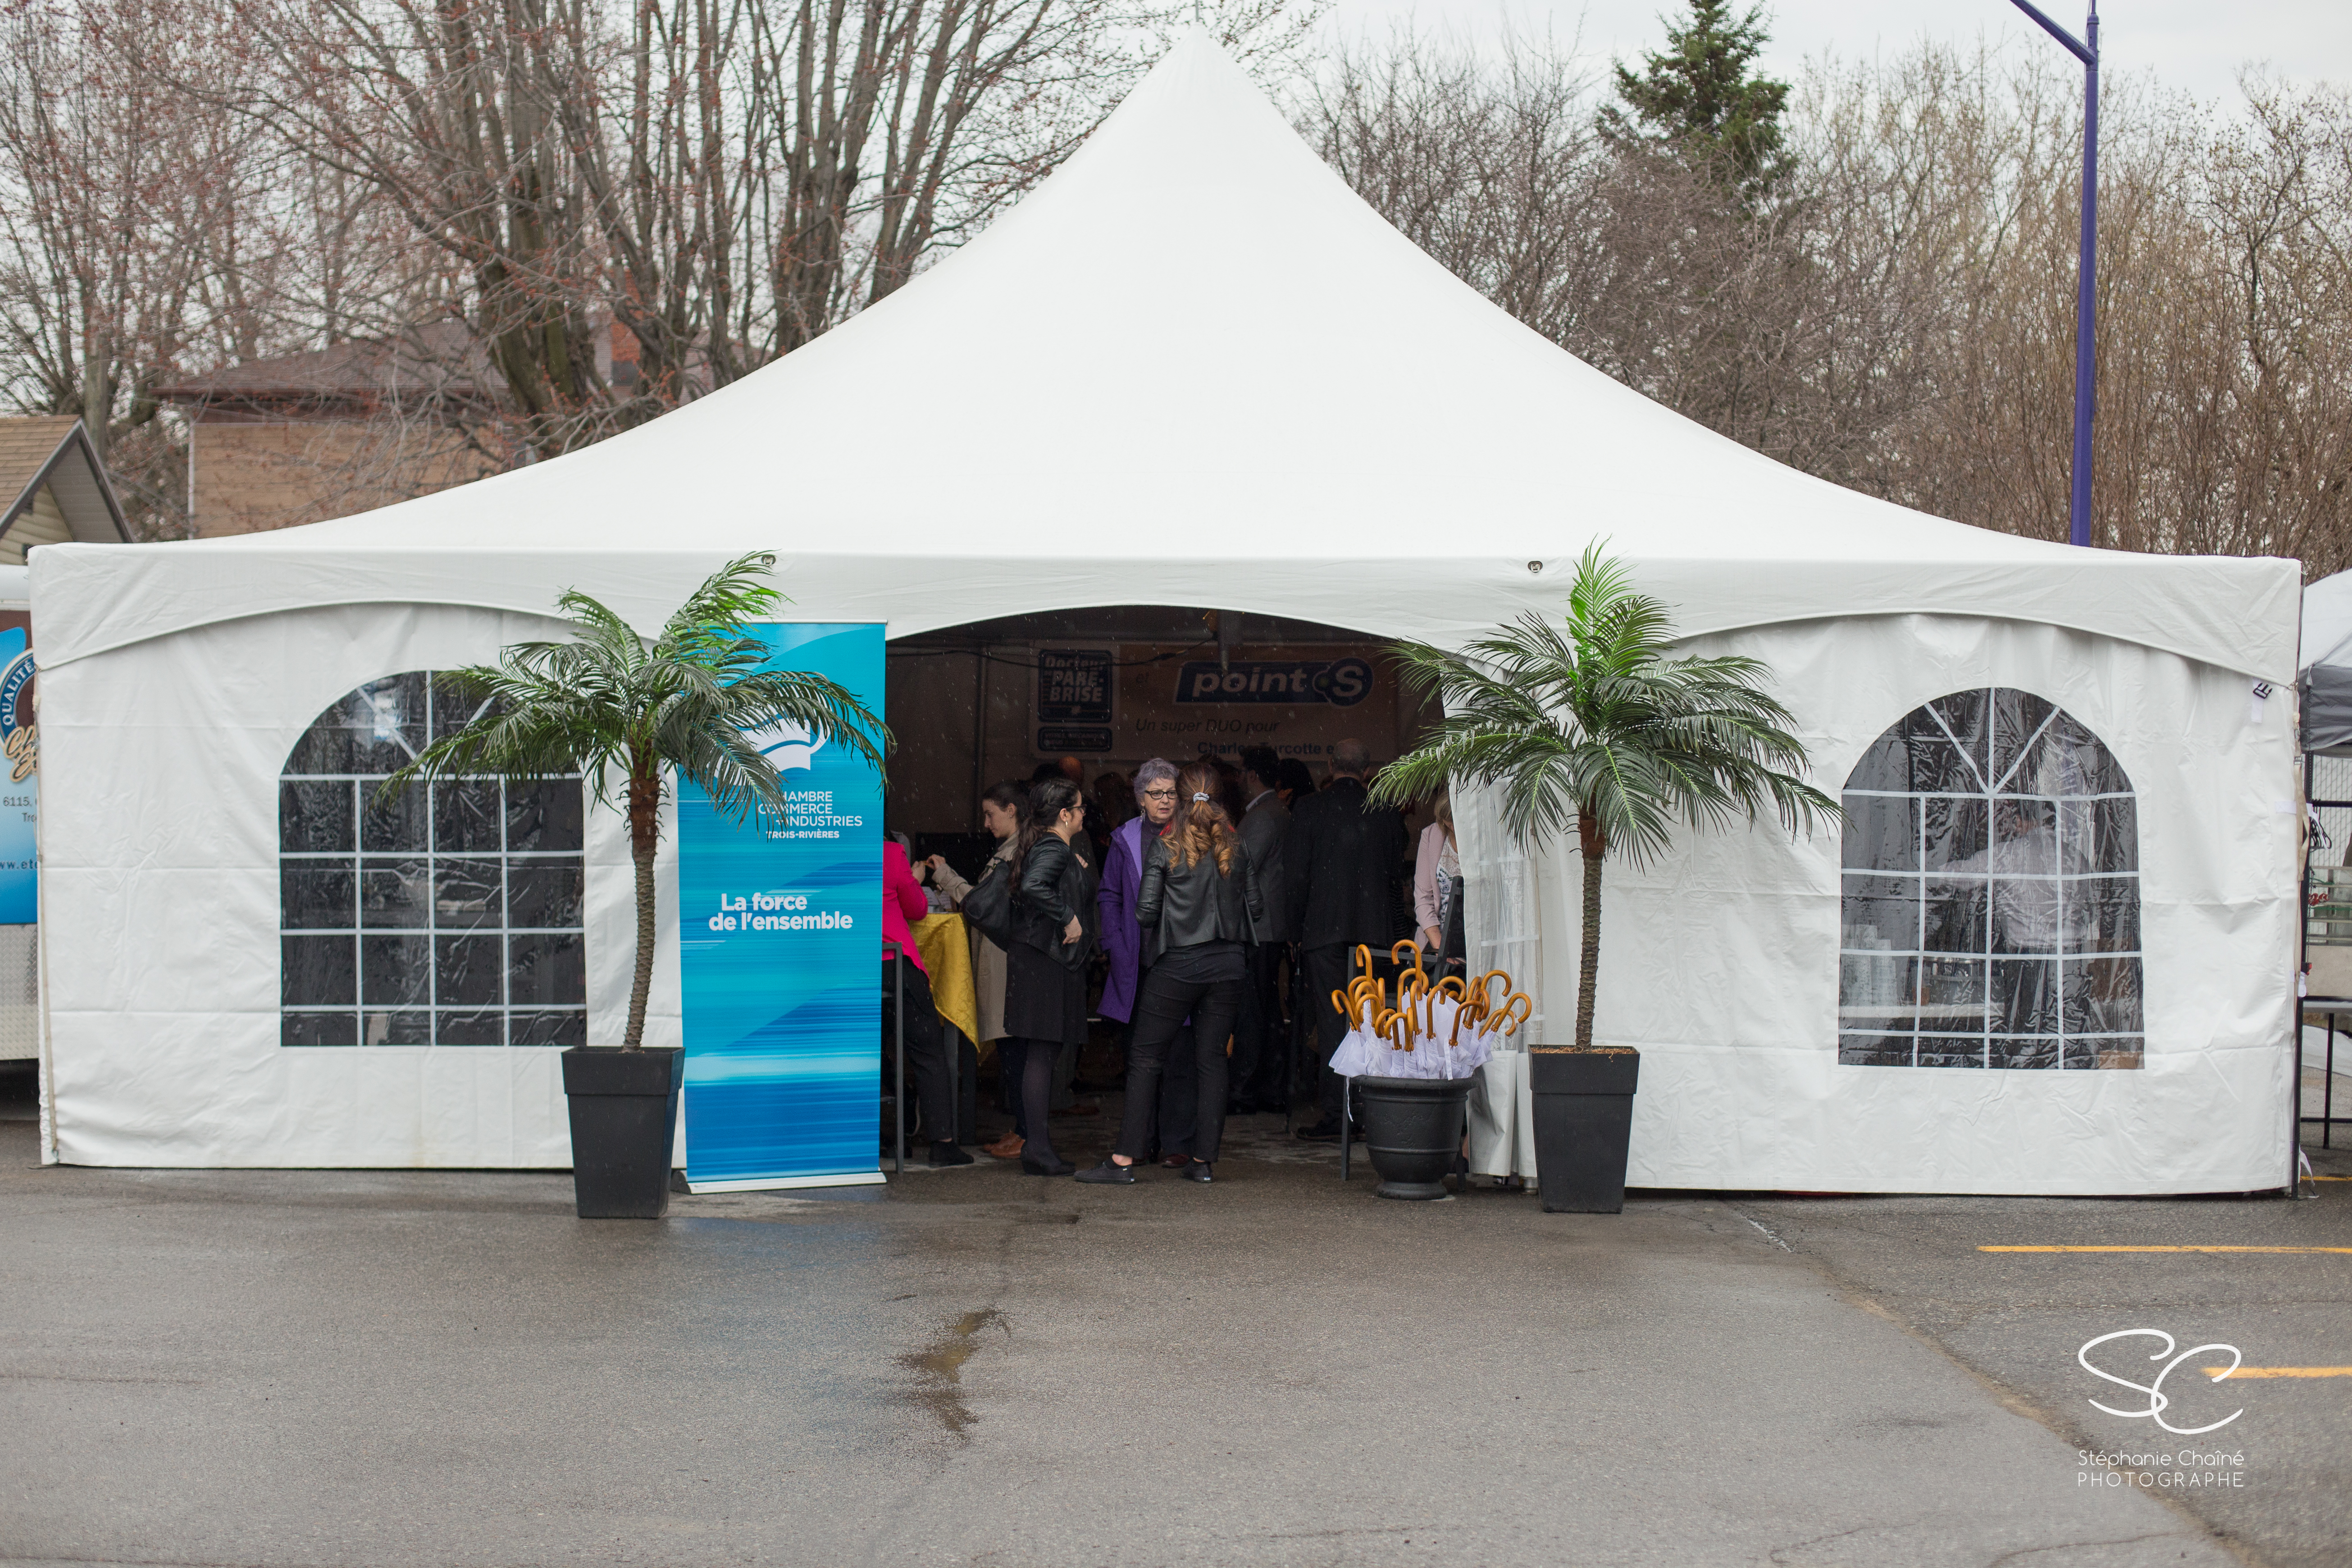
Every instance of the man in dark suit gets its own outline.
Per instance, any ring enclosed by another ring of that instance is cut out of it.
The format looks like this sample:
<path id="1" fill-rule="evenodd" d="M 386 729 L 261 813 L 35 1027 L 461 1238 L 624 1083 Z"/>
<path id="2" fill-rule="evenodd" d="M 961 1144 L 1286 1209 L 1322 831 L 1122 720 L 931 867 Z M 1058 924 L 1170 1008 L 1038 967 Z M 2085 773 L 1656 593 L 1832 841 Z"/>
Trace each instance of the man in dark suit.
<path id="1" fill-rule="evenodd" d="M 1289 939 L 1284 858 L 1290 816 L 1274 784 L 1280 768 L 1273 748 L 1259 743 L 1243 749 L 1241 779 L 1243 804 L 1237 832 L 1264 900 L 1265 919 L 1244 953 L 1249 981 L 1237 1022 L 1233 1064 L 1232 1112 L 1288 1111 L 1292 1078 L 1288 1032 L 1284 1027 L 1278 990 L 1280 963 Z"/>
<path id="2" fill-rule="evenodd" d="M 1353 948 L 1368 943 L 1384 959 L 1396 909 L 1397 880 L 1407 841 L 1402 819 L 1394 809 L 1368 806 L 1364 778 L 1370 759 L 1360 741 L 1344 740 L 1333 746 L 1326 786 L 1295 804 L 1285 846 L 1284 870 L 1290 936 L 1300 945 L 1307 1004 L 1318 1020 L 1318 1043 L 1325 1068 L 1321 1076 L 1321 1121 L 1298 1133 L 1310 1141 L 1335 1141 L 1340 1136 L 1343 1083 L 1327 1066 L 1347 1031 L 1346 1017 L 1330 1005 L 1330 994 L 1346 987 Z"/>

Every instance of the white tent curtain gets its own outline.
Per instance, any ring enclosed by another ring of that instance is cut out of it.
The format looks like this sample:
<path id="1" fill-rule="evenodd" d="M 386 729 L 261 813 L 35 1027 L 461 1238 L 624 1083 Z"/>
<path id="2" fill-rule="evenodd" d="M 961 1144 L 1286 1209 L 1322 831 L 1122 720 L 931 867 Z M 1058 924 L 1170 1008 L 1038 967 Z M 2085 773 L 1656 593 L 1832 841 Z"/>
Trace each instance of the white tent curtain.
<path id="1" fill-rule="evenodd" d="M 1528 996 L 1534 1012 L 1525 1026 L 1497 1049 L 1482 1068 L 1469 1104 L 1469 1163 L 1476 1174 L 1501 1176 L 1535 1174 L 1532 1109 L 1525 1054 L 1528 1044 L 1549 1041 L 1545 1003 L 1545 952 L 1536 866 L 1528 853 L 1504 832 L 1495 786 L 1462 785 L 1451 793 L 1465 887 L 1465 931 L 1471 973 L 1503 968 Z"/>

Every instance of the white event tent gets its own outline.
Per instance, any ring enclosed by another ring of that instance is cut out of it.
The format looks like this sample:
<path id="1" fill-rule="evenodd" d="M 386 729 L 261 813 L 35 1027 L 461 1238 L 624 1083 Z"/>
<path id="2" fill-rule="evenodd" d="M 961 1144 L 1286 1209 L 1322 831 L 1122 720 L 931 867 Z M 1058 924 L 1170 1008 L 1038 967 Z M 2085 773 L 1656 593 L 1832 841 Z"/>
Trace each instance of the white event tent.
<path id="1" fill-rule="evenodd" d="M 564 1166 L 570 1160 L 555 1050 L 384 1045 L 331 1051 L 280 1045 L 278 782 L 290 751 L 328 705 L 378 677 L 489 659 L 503 643 L 543 633 L 554 593 L 577 585 L 651 628 L 715 564 L 751 548 L 773 550 L 797 618 L 886 622 L 893 637 L 1013 614 L 1141 603 L 1214 606 L 1451 644 L 1523 609 L 1558 612 L 1568 571 L 1591 540 L 1606 540 L 1698 651 L 1740 650 L 1768 659 L 1832 793 L 1890 757 L 1969 744 L 1956 702 L 2088 732 L 2069 756 L 2110 758 L 2106 784 L 2044 786 L 2124 835 L 2097 868 L 2134 902 L 2096 951 L 2134 952 L 2129 981 L 2099 981 L 2095 1070 L 2002 1070 L 1966 1038 L 1928 1067 L 1925 1030 L 1973 1015 L 1872 974 L 2000 975 L 2003 937 L 1957 959 L 1872 957 L 1945 938 L 1859 937 L 1838 834 L 1697 833 L 1658 866 L 1611 867 L 1599 1010 L 1602 1036 L 1643 1052 L 1629 1182 L 1667 1187 L 2074 1194 L 2256 1190 L 2288 1181 L 2296 817 L 2292 704 L 2251 694 L 2294 680 L 2298 575 L 2290 561 L 2140 556 L 2026 541 L 1924 516 L 1780 467 L 1624 389 L 1507 316 L 1416 248 L 1349 192 L 1213 42 L 1197 33 L 1175 47 L 1075 157 L 990 230 L 892 297 L 778 363 L 648 425 L 574 455 L 354 518 L 234 540 L 37 552 L 32 582 L 43 674 L 47 1146 L 55 1160 L 128 1165 Z M 1549 1007 L 1538 1037 L 1565 1039 L 1578 952 L 1573 845 L 1520 857 L 1470 806 L 1464 815 L 1474 940 Z M 614 1040 L 626 993 L 629 874 L 617 820 L 588 824 L 589 1037 Z M 1897 791 L 1881 868 L 1918 877 L 1918 802 Z M 1899 1002 L 1903 1043 L 1848 1060 L 1840 1026 Z M 651 1043 L 677 1038 L 676 926 L 665 924 Z M 2053 984 L 2074 985 L 2085 964 L 2039 948 Z M 1995 848 L 1971 874 L 2017 871 Z"/>

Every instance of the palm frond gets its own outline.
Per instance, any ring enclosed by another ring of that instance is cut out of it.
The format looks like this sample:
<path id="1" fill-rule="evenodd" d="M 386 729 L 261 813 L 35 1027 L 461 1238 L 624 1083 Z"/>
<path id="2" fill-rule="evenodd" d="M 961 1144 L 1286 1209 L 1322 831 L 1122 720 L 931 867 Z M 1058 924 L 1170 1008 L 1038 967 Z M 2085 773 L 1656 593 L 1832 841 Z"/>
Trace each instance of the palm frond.
<path id="1" fill-rule="evenodd" d="M 1381 772 L 1373 798 L 1393 805 L 1463 784 L 1498 787 L 1502 827 L 1522 844 L 1564 834 L 1585 818 L 1598 826 L 1607 849 L 1639 864 L 1666 851 L 1679 827 L 1726 828 L 1772 815 L 1791 833 L 1843 818 L 1837 803 L 1801 777 L 1809 762 L 1791 711 L 1766 688 L 1770 670 L 1746 655 L 1674 658 L 1672 620 L 1663 603 L 1634 591 L 1629 569 L 1595 544 L 1579 561 L 1561 618 L 1526 613 L 1454 652 L 1420 643 L 1398 643 L 1388 654 L 1408 690 L 1440 702 L 1444 715 L 1423 745 Z"/>
<path id="2" fill-rule="evenodd" d="M 780 592 L 764 580 L 776 563 L 772 552 L 754 552 L 735 558 L 712 574 L 674 613 L 656 642 L 658 647 L 677 656 L 690 656 L 709 642 L 740 639 L 744 624 L 764 617 L 781 599 Z"/>
<path id="3" fill-rule="evenodd" d="M 772 650 L 745 629 L 750 620 L 772 609 L 782 596 L 762 580 L 774 558 L 756 552 L 726 563 L 690 595 L 650 644 L 610 607 L 579 590 L 564 590 L 556 605 L 573 635 L 567 640 L 519 642 L 501 650 L 497 664 L 450 671 L 441 677 L 486 706 L 458 731 L 436 740 L 378 788 L 389 796 L 419 783 L 489 773 L 529 779 L 580 773 L 598 803 L 610 804 L 619 784 L 660 779 L 667 768 L 694 781 L 723 813 L 740 820 L 761 804 L 782 805 L 772 768 L 742 741 L 744 731 L 796 722 L 827 743 L 838 743 L 880 772 L 895 744 L 881 719 L 840 685 L 811 672 L 764 669 Z"/>

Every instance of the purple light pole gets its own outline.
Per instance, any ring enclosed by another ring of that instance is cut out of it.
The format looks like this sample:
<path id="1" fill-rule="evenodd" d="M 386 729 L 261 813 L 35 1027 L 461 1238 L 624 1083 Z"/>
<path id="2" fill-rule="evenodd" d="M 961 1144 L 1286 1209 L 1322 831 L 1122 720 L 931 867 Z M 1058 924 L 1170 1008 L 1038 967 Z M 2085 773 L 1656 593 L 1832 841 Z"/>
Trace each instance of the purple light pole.
<path id="1" fill-rule="evenodd" d="M 2085 68 L 2084 143 L 2078 275 L 2075 385 L 2069 542 L 2077 546 L 2089 546 L 2093 464 L 2092 437 L 2095 403 L 2095 294 L 2096 220 L 2098 60 L 2098 22 L 2095 0 L 2089 1 L 2084 39 L 2078 39 L 2027 0 L 2011 0 L 2022 11 L 2084 63 Z"/>

